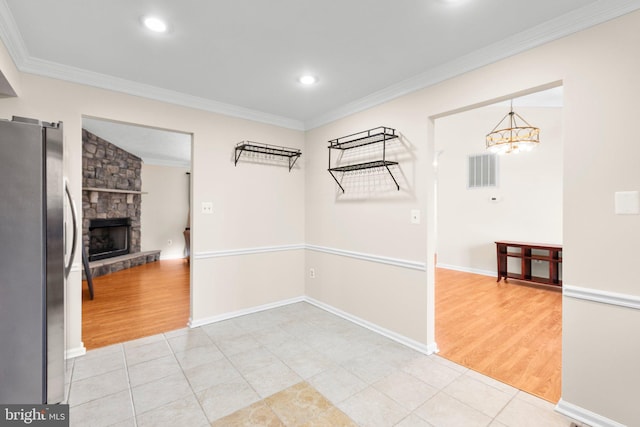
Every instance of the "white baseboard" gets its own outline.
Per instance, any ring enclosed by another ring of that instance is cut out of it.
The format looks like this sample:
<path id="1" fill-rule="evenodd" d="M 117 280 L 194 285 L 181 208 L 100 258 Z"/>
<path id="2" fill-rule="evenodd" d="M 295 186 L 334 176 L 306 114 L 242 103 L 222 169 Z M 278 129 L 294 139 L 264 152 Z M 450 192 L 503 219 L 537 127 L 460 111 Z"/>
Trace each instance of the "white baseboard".
<path id="1" fill-rule="evenodd" d="M 583 408 L 560 399 L 555 408 L 556 411 L 575 420 L 585 423 L 592 427 L 626 427 L 625 425 L 592 412 Z"/>
<path id="2" fill-rule="evenodd" d="M 392 331 L 381 327 L 375 324 L 345 312 L 334 307 L 309 297 L 305 297 L 304 300 L 309 303 L 328 312 L 343 318 L 397 342 L 427 355 L 430 355 L 439 351 L 435 342 L 424 344 L 416 341 Z"/>
<path id="3" fill-rule="evenodd" d="M 305 297 L 302 296 L 276 302 L 253 307 L 245 309 L 222 314 L 221 315 L 195 320 L 190 318 L 188 324 L 189 328 L 193 328 L 218 322 L 262 311 L 280 307 L 291 304 L 305 301 Z"/>
<path id="4" fill-rule="evenodd" d="M 427 355 L 439 352 L 439 350 L 436 343 L 423 344 L 397 333 L 381 327 L 375 324 L 345 312 L 327 304 L 306 296 L 303 296 L 258 306 L 197 320 L 190 319 L 187 326 L 194 328 L 250 314 L 301 302 L 306 302 L 326 311 L 359 325 L 408 347 Z"/>
<path id="5" fill-rule="evenodd" d="M 186 258 L 184 255 L 180 254 L 174 254 L 166 255 L 166 256 L 161 253 L 160 260 L 169 260 L 184 259 Z"/>
<path id="6" fill-rule="evenodd" d="M 497 279 L 497 272 L 488 270 L 477 269 L 468 267 L 464 267 L 438 263 L 435 267 L 445 269 L 457 271 L 477 274 L 485 276 L 496 277 Z"/>
<path id="7" fill-rule="evenodd" d="M 86 348 L 82 342 L 80 346 L 75 348 L 65 350 L 65 360 L 85 355 L 87 351 Z"/>

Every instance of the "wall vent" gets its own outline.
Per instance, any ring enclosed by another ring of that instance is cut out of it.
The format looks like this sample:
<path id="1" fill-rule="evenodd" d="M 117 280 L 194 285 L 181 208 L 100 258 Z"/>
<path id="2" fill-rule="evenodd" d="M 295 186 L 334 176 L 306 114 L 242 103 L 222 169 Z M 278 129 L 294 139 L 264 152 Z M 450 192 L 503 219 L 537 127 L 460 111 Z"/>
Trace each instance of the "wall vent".
<path id="1" fill-rule="evenodd" d="M 482 154 L 478 155 L 470 155 L 468 158 L 468 188 L 496 187 L 498 179 L 498 159 L 496 154 Z"/>

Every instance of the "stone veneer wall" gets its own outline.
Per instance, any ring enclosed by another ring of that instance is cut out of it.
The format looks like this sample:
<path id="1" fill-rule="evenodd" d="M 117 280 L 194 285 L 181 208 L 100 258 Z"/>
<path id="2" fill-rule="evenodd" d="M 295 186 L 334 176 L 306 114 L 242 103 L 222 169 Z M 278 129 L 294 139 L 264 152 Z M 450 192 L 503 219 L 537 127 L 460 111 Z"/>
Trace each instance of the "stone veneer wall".
<path id="1" fill-rule="evenodd" d="M 82 154 L 83 178 L 82 207 L 83 219 L 82 223 L 83 235 L 83 244 L 88 248 L 88 231 L 90 219 L 119 218 L 127 217 L 131 218 L 131 238 L 130 243 L 131 253 L 141 252 L 141 194 L 114 193 L 108 192 L 95 192 L 98 200 L 91 201 L 91 192 L 83 188 L 98 188 L 137 191 L 141 191 L 141 169 L 142 159 L 83 129 L 82 134 L 83 147 Z"/>

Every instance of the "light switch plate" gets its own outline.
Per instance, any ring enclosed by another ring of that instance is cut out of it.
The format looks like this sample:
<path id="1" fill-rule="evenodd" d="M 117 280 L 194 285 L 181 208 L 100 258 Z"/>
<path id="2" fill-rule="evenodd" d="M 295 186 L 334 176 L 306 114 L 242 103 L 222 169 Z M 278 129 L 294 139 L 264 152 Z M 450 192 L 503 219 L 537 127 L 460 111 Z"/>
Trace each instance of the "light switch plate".
<path id="1" fill-rule="evenodd" d="M 615 213 L 621 215 L 640 215 L 640 192 L 636 191 L 622 191 L 620 192 L 615 192 Z"/>

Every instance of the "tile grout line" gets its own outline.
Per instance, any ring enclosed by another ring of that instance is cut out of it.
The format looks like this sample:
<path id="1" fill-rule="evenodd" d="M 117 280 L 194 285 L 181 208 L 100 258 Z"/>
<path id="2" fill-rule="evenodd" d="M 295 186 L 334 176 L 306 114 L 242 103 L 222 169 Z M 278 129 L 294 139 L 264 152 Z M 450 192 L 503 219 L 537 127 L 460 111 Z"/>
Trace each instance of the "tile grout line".
<path id="1" fill-rule="evenodd" d="M 238 373 L 247 384 L 256 394 L 259 398 L 259 400 L 248 405 L 235 411 L 227 415 L 231 415 L 239 410 L 245 409 L 250 406 L 256 403 L 262 402 L 266 406 L 273 412 L 270 406 L 265 402 L 266 398 L 263 398 L 261 395 L 236 366 L 229 358 L 227 354 L 223 350 L 219 348 L 224 357 L 227 361 Z M 254 339 L 253 333 L 244 328 L 240 325 L 232 321 L 235 319 L 230 319 L 232 323 L 245 332 Z M 274 354 L 260 342 L 256 340 L 260 345 L 262 347 L 270 353 L 274 355 L 278 360 L 290 369 L 290 367 L 283 362 L 278 356 Z M 285 425 L 283 420 L 274 412 L 277 418 Z M 213 422 L 225 417 L 224 416 L 212 421 Z M 215 344 L 214 340 L 210 337 L 209 337 L 212 341 Z"/>
<path id="2" fill-rule="evenodd" d="M 198 397 L 196 392 L 193 387 L 186 374 L 183 367 L 180 363 L 176 356 L 175 351 L 169 342 L 166 336 L 166 333 L 162 333 L 164 339 L 169 347 L 171 354 L 173 358 L 176 362 L 190 389 L 198 405 L 209 425 L 210 425 L 212 421 L 210 421 Z M 211 341 L 214 346 L 218 348 L 208 335 L 203 331 L 202 331 Z M 192 331 L 200 328 L 200 327 L 193 329 L 188 329 L 185 335 Z M 175 401 L 180 400 L 179 398 Z M 187 349 L 183 351 L 190 350 Z M 173 403 L 172 401 L 168 403 Z"/>
<path id="3" fill-rule="evenodd" d="M 130 380 L 129 371 L 128 372 L 129 366 L 127 362 L 126 353 L 124 345 L 122 345 L 121 348 L 122 355 L 124 362 L 124 368 L 127 381 L 130 402 L 133 414 L 133 419 L 134 427 L 137 427 L 137 418 L 135 406 L 133 398 L 132 387 Z"/>
<path id="4" fill-rule="evenodd" d="M 492 422 L 496 421 L 499 422 L 497 419 L 504 410 L 517 398 L 518 394 L 521 390 L 518 390 L 511 398 L 498 412 L 494 418 L 493 416 Z"/>
<path id="5" fill-rule="evenodd" d="M 73 382 L 73 378 L 75 366 L 75 358 L 71 359 L 70 358 L 71 368 L 69 376 L 69 383 L 67 386 L 65 383 L 66 393 L 64 403 L 68 405 L 71 395 L 71 387 Z"/>
<path id="6" fill-rule="evenodd" d="M 263 398 L 260 394 L 251 384 L 242 373 L 230 359 L 225 352 L 221 350 L 221 352 L 225 358 L 261 399 L 235 411 L 232 414 L 245 409 L 257 403 L 261 403 L 269 409 L 278 419 L 283 425 L 288 426 L 280 416 L 267 402 L 268 398 L 298 384 L 303 382 L 315 390 L 326 399 L 330 402 L 333 407 L 339 410 L 339 408 L 331 402 L 328 398 L 318 391 L 292 368 L 278 355 L 276 354 L 255 337 L 257 331 L 253 330 L 248 330 L 241 325 L 235 324 L 241 329 L 254 339 L 260 344 L 259 348 L 262 348 L 277 359 L 281 363 L 301 378 L 301 381 L 293 385 L 277 391 L 269 396 Z M 299 340 L 301 339 L 283 330 L 292 340 Z M 279 324 L 274 326 L 280 327 Z"/>
<path id="7" fill-rule="evenodd" d="M 173 356 L 181 370 L 197 402 L 209 424 L 210 424 L 224 417 L 217 418 L 214 420 L 210 420 L 197 394 L 187 376 L 182 366 L 179 362 L 172 347 L 169 345 Z M 259 393 L 257 392 L 229 359 L 226 354 L 217 344 L 212 338 L 201 326 L 188 330 L 191 331 L 200 330 L 211 342 L 220 352 L 225 360 L 233 367 L 243 379 L 252 389 L 256 394 L 260 397 Z M 184 351 L 188 351 L 188 349 Z"/>

